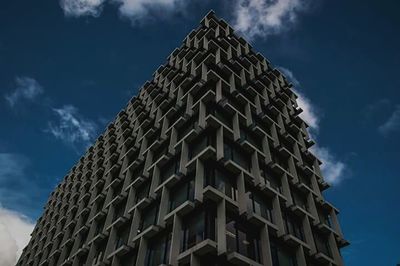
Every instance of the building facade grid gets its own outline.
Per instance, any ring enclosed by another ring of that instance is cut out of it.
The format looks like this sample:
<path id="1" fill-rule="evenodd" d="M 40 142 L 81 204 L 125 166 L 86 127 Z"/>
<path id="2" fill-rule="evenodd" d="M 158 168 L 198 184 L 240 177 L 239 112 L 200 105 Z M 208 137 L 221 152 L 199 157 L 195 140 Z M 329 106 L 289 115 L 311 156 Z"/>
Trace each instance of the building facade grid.
<path id="1" fill-rule="evenodd" d="M 337 218 L 338 210 L 323 198 L 322 192 L 329 187 L 322 177 L 319 161 L 309 149 L 314 144 L 307 131 L 307 125 L 299 116 L 302 110 L 296 104 L 297 97 L 286 78 L 243 39 L 237 36 L 227 23 L 211 12 L 203 18 L 199 27 L 191 32 L 184 40 L 182 46 L 171 53 L 165 65 L 159 67 L 152 77 L 130 101 L 51 194 L 42 215 L 38 220 L 30 241 L 16 265 L 50 266 L 55 265 L 140 265 L 152 266 L 159 265 L 274 265 L 344 265 L 339 249 L 349 244 L 344 238 Z"/>

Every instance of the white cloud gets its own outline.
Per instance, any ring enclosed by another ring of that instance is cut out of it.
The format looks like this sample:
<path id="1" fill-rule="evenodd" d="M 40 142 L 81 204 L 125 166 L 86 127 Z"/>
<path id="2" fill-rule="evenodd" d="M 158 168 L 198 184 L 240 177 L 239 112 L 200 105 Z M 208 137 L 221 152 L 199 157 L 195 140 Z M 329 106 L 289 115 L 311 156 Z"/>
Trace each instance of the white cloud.
<path id="1" fill-rule="evenodd" d="M 157 11 L 157 17 L 162 16 L 182 8 L 184 4 L 188 2 L 184 0 L 60 0 L 60 5 L 66 16 L 71 16 L 75 17 L 84 16 L 91 16 L 96 17 L 101 14 L 103 7 L 106 3 L 114 4 L 118 6 L 118 10 L 121 16 L 130 19 L 134 24 L 153 15 L 150 11 Z"/>
<path id="2" fill-rule="evenodd" d="M 343 162 L 337 159 L 327 147 L 322 147 L 316 144 L 310 150 L 315 153 L 316 157 L 319 158 L 322 163 L 321 170 L 323 173 L 325 181 L 333 185 L 339 184 L 343 179 L 344 173 L 346 166 Z M 319 124 L 321 119 L 319 114 L 318 109 L 306 95 L 302 92 L 295 88 L 294 90 L 298 97 L 297 102 L 298 106 L 304 111 L 299 115 L 309 126 L 309 130 L 313 138 L 317 138 L 319 129 Z M 291 71 L 282 67 L 277 68 L 282 72 L 287 79 L 296 87 L 300 87 L 300 83 L 295 77 Z"/>
<path id="3" fill-rule="evenodd" d="M 60 0 L 60 5 L 63 10 L 65 15 L 68 16 L 76 17 L 83 16 L 92 16 L 96 17 L 99 16 L 102 10 L 104 1 L 106 0 Z"/>
<path id="4" fill-rule="evenodd" d="M 43 93 L 43 89 L 41 85 L 34 79 L 29 77 L 16 77 L 15 82 L 16 83 L 16 87 L 14 91 L 10 93 L 5 95 L 5 98 L 10 106 L 13 107 L 21 100 L 28 100 L 33 101 L 39 95 Z"/>
<path id="5" fill-rule="evenodd" d="M 30 233 L 33 231 L 34 225 L 28 218 L 21 214 L 17 212 L 3 208 L 0 203 L 0 266 L 10 266 L 15 264 L 21 254 L 24 247 L 28 244 L 30 237 Z"/>
<path id="6" fill-rule="evenodd" d="M 395 109 L 387 120 L 380 126 L 379 126 L 378 130 L 382 135 L 386 136 L 393 132 L 398 131 L 400 131 L 400 104 L 395 106 Z"/>
<path id="7" fill-rule="evenodd" d="M 311 149 L 311 151 L 315 153 L 316 157 L 320 159 L 323 164 L 321 165 L 321 169 L 324 175 L 324 179 L 329 183 L 335 185 L 339 184 L 342 181 L 345 168 L 346 168 L 344 163 L 336 159 L 327 147 L 319 147 L 318 145 L 314 145 Z"/>
<path id="8" fill-rule="evenodd" d="M 284 76 L 293 84 L 295 93 L 296 93 L 298 97 L 297 101 L 298 105 L 303 111 L 300 115 L 301 118 L 309 125 L 312 130 L 317 132 L 319 128 L 320 117 L 319 117 L 317 113 L 318 111 L 317 109 L 305 95 L 300 91 L 296 88 L 300 87 L 300 83 L 296 78 L 291 71 L 286 68 L 282 67 L 278 67 L 279 71 L 281 71 Z"/>
<path id="9" fill-rule="evenodd" d="M 233 25 L 235 29 L 242 33 L 247 37 L 251 39 L 255 37 L 261 37 L 265 38 L 269 35 L 279 33 L 293 25 L 296 21 L 298 13 L 306 8 L 306 1 L 302 0 L 237 0 L 236 4 L 233 8 L 234 16 L 234 21 Z"/>
<path id="10" fill-rule="evenodd" d="M 97 125 L 96 123 L 87 119 L 83 117 L 79 114 L 78 109 L 70 105 L 66 105 L 61 108 L 57 109 L 53 109 L 58 119 L 57 122 L 52 121 L 48 123 L 48 127 L 45 131 L 51 133 L 55 137 L 76 148 L 81 145 L 88 146 L 95 136 L 96 135 Z"/>

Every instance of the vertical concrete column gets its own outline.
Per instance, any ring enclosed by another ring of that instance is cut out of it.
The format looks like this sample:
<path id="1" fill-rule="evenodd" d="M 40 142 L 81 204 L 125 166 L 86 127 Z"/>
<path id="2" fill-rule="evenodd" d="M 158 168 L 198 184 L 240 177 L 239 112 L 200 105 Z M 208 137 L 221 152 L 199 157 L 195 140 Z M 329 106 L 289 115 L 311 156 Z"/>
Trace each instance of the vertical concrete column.
<path id="1" fill-rule="evenodd" d="M 273 219 L 276 226 L 277 224 L 278 230 L 278 236 L 282 235 L 285 233 L 284 224 L 282 216 L 281 206 L 280 199 L 278 195 L 275 195 L 272 202 L 273 208 Z"/>
<path id="2" fill-rule="evenodd" d="M 140 242 L 137 255 L 136 265 L 145 265 L 146 256 L 148 247 L 148 241 L 144 238 L 142 237 L 140 240 Z"/>
<path id="3" fill-rule="evenodd" d="M 332 209 L 330 213 L 330 215 L 332 223 L 333 228 L 335 231 L 339 236 L 343 236 L 343 235 L 340 224 L 338 220 L 338 219 L 335 209 Z"/>
<path id="4" fill-rule="evenodd" d="M 251 173 L 253 177 L 254 185 L 259 185 L 261 181 L 261 174 L 259 164 L 258 154 L 255 150 L 251 156 Z"/>
<path id="5" fill-rule="evenodd" d="M 310 192 L 308 193 L 307 194 L 307 202 L 308 210 L 312 215 L 317 223 L 319 222 L 319 218 L 317 209 L 315 203 L 313 194 Z"/>
<path id="6" fill-rule="evenodd" d="M 202 100 L 200 100 L 199 105 L 199 118 L 198 123 L 200 128 L 205 128 L 206 126 L 206 106 Z"/>
<path id="7" fill-rule="evenodd" d="M 239 138 L 240 140 L 240 131 L 239 118 L 237 113 L 235 113 L 233 117 L 233 131 L 234 141 L 238 140 Z"/>
<path id="8" fill-rule="evenodd" d="M 239 210 L 239 214 L 242 214 L 246 212 L 247 210 L 247 204 L 248 198 L 246 194 L 245 188 L 245 184 L 244 175 L 242 171 L 241 171 L 237 178 L 237 182 L 238 198 Z"/>
<path id="9" fill-rule="evenodd" d="M 187 170 L 186 165 L 188 163 L 189 159 L 189 144 L 184 140 L 182 143 L 182 147 L 181 154 L 179 170 L 181 173 L 186 174 Z"/>
<path id="10" fill-rule="evenodd" d="M 297 174 L 297 173 L 293 157 L 291 155 L 288 161 L 289 170 L 291 174 L 293 177 L 293 182 L 296 183 L 299 181 Z"/>
<path id="11" fill-rule="evenodd" d="M 303 246 L 300 245 L 296 250 L 296 257 L 297 265 L 300 266 L 307 266 L 307 265 L 304 253 Z"/>
<path id="12" fill-rule="evenodd" d="M 128 243 L 131 243 L 133 239 L 137 236 L 138 231 L 141 218 L 141 215 L 139 210 L 138 209 L 134 209 L 134 210 L 131 227 L 130 230 L 129 240 Z"/>
<path id="13" fill-rule="evenodd" d="M 322 198 L 322 194 L 318 184 L 317 178 L 314 173 L 313 175 L 312 173 L 311 179 L 311 183 L 312 189 L 318 196 Z"/>
<path id="14" fill-rule="evenodd" d="M 170 258 L 169 264 L 174 266 L 178 266 L 178 262 L 177 258 L 180 252 L 180 240 L 182 232 L 182 223 L 181 219 L 178 215 L 174 214 L 173 223 L 172 233 L 171 242 L 170 254 L 169 258 Z"/>
<path id="15" fill-rule="evenodd" d="M 221 160 L 224 156 L 224 148 L 223 131 L 223 127 L 221 126 L 217 129 L 216 136 L 216 154 L 217 160 Z"/>
<path id="16" fill-rule="evenodd" d="M 302 224 L 304 232 L 305 237 L 305 241 L 309 246 L 311 250 L 311 253 L 315 253 L 316 252 L 316 248 L 313 236 L 312 228 L 311 227 L 310 220 L 308 216 L 305 216 L 303 220 L 302 219 Z"/>
<path id="17" fill-rule="evenodd" d="M 333 233 L 330 233 L 329 236 L 328 240 L 330 248 L 331 248 L 333 258 L 336 264 L 340 266 L 344 265 L 343 262 L 343 260 L 340 253 L 336 242 L 335 237 Z"/>
<path id="18" fill-rule="evenodd" d="M 163 227 L 165 226 L 165 222 L 164 218 L 167 213 L 168 213 L 169 199 L 169 193 L 168 189 L 164 186 L 162 189 L 161 199 L 159 209 L 158 222 L 157 224 Z"/>
<path id="19" fill-rule="evenodd" d="M 279 140 L 276 126 L 274 123 L 271 127 L 271 131 L 272 137 L 274 140 L 274 145 L 278 145 L 279 144 Z"/>
<path id="20" fill-rule="evenodd" d="M 104 254 L 104 258 L 105 258 L 114 251 L 117 238 L 117 230 L 115 226 L 113 226 L 109 235 L 109 240 L 107 242 L 106 248 Z"/>
<path id="21" fill-rule="evenodd" d="M 197 161 L 196 159 L 196 165 L 195 182 L 195 186 L 194 199 L 197 201 L 202 202 L 203 200 L 203 189 L 204 185 L 205 173 L 204 165 L 202 161 L 198 159 Z"/>
<path id="22" fill-rule="evenodd" d="M 256 114 L 260 114 L 262 111 L 260 96 L 257 94 L 255 98 L 256 112 Z M 250 111 L 250 115 L 251 117 L 251 113 Z M 265 90 L 266 89 L 262 90 L 265 91 Z M 247 115 L 246 113 L 246 118 L 247 116 Z M 247 110 L 245 111 L 247 112 Z M 249 106 L 250 108 L 250 105 Z"/>
<path id="23" fill-rule="evenodd" d="M 284 196 L 287 198 L 287 204 L 292 205 L 293 203 L 292 197 L 290 192 L 290 188 L 287 175 L 285 172 L 282 176 L 281 180 L 282 182 L 282 188 Z"/>
<path id="24" fill-rule="evenodd" d="M 186 108 L 185 112 L 189 115 L 191 115 L 189 116 L 193 115 L 193 109 L 192 111 L 193 101 L 193 97 L 191 93 L 188 93 L 187 96 L 187 101 Z"/>
<path id="25" fill-rule="evenodd" d="M 249 102 L 246 101 L 245 110 L 246 122 L 246 126 L 248 126 L 248 128 L 251 124 L 252 126 L 253 120 L 252 114 L 251 112 L 251 108 Z M 257 96 L 256 96 L 257 98 L 259 97 Z"/>
<path id="26" fill-rule="evenodd" d="M 268 226 L 266 225 L 264 225 L 260 232 L 261 252 L 261 260 L 263 265 L 272 265 L 272 260 L 270 244 L 269 237 Z"/>
<path id="27" fill-rule="evenodd" d="M 216 83 L 216 87 L 215 92 L 216 96 L 215 97 L 215 101 L 218 102 L 222 99 L 223 95 L 222 97 L 222 81 L 220 78 Z"/>
<path id="28" fill-rule="evenodd" d="M 226 204 L 224 199 L 219 202 L 219 203 L 217 207 L 217 232 L 216 232 L 218 255 L 225 254 L 227 249 L 226 244 Z"/>

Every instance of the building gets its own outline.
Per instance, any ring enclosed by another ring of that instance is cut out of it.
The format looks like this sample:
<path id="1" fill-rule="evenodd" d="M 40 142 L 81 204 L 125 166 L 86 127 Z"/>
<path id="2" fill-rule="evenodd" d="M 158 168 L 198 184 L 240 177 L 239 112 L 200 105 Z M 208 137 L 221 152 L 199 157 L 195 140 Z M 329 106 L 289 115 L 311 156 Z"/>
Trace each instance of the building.
<path id="1" fill-rule="evenodd" d="M 167 59 L 167 63 L 156 70 L 152 81 L 148 81 L 87 151 L 51 195 L 26 247 L 17 265 L 115 265 L 119 266 L 144 265 L 148 266 L 163 265 L 274 265 L 343 265 L 339 249 L 348 244 L 343 237 L 337 217 L 338 210 L 324 199 L 322 193 L 328 186 L 320 172 L 320 161 L 308 150 L 313 144 L 307 132 L 307 124 L 298 116 L 302 110 L 296 105 L 296 96 L 287 80 L 261 55 L 255 52 L 245 40 L 235 35 L 231 27 L 211 12 L 201 22 L 200 26 L 185 38 L 181 47 L 174 50 Z"/>

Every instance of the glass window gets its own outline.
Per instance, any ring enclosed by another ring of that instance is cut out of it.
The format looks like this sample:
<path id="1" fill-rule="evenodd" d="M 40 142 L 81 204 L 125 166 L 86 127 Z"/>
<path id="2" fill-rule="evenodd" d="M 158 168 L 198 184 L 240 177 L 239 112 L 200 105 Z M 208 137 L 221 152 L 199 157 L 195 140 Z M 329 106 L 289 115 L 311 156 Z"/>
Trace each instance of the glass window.
<path id="1" fill-rule="evenodd" d="M 171 234 L 169 231 L 168 233 L 157 237 L 157 238 L 151 240 L 149 244 L 146 256 L 146 260 L 145 265 L 148 266 L 157 266 L 161 264 L 168 264 L 169 258 L 169 253 L 171 241 Z"/>
<path id="2" fill-rule="evenodd" d="M 126 202 L 126 200 L 118 204 L 114 207 L 114 212 L 113 221 L 114 221 L 120 217 L 122 217 L 124 214 Z"/>
<path id="3" fill-rule="evenodd" d="M 297 262 L 296 260 L 295 253 L 291 252 L 290 252 L 282 247 L 277 245 L 274 240 L 270 240 L 270 244 L 272 261 L 272 265 L 275 266 L 297 266 Z"/>
<path id="4" fill-rule="evenodd" d="M 192 177 L 191 179 L 179 184 L 170 190 L 170 206 L 169 210 L 172 211 L 183 203 L 188 200 L 193 201 L 194 199 L 194 181 Z"/>
<path id="5" fill-rule="evenodd" d="M 150 189 L 150 180 L 147 180 L 136 189 L 136 192 L 135 203 L 137 203 L 141 200 L 147 197 Z"/>
<path id="6" fill-rule="evenodd" d="M 116 250 L 122 246 L 127 244 L 129 236 L 130 231 L 130 227 L 129 224 L 125 224 L 125 225 L 118 229 L 115 245 L 115 250 Z"/>
<path id="7" fill-rule="evenodd" d="M 237 252 L 257 262 L 261 262 L 261 250 L 260 243 L 259 232 L 253 230 L 251 226 L 245 225 L 238 221 L 228 216 L 227 217 L 226 232 L 227 242 L 227 246 L 228 252 Z"/>
<path id="8" fill-rule="evenodd" d="M 193 158 L 202 151 L 209 146 L 215 147 L 215 136 L 214 132 L 213 132 L 207 131 L 209 132 L 206 132 L 200 136 L 194 141 L 189 145 L 189 159 L 191 159 Z"/>
<path id="9" fill-rule="evenodd" d="M 279 176 L 275 173 L 274 173 L 266 166 L 265 165 L 263 171 L 262 175 L 266 184 L 269 183 L 269 185 L 277 191 L 282 194 L 283 192 L 281 180 Z"/>
<path id="10" fill-rule="evenodd" d="M 289 214 L 285 211 L 282 211 L 285 224 L 286 233 L 293 235 L 299 239 L 303 241 L 304 241 L 304 237 L 303 228 L 302 222 L 300 218 L 294 215 Z"/>
<path id="11" fill-rule="evenodd" d="M 253 193 L 250 194 L 250 199 L 252 203 L 252 207 L 254 212 L 259 215 L 271 222 L 273 222 L 272 208 L 272 204 L 268 198 L 268 200 L 261 197 L 260 196 Z"/>
<path id="12" fill-rule="evenodd" d="M 155 225 L 157 223 L 158 213 L 159 204 L 160 203 L 156 202 L 149 207 L 142 211 L 142 215 L 141 220 L 139 227 L 140 232 L 141 232 L 151 225 Z"/>
<path id="13" fill-rule="evenodd" d="M 329 257 L 332 257 L 328 236 L 323 235 L 315 233 L 313 233 L 316 246 L 317 250 L 322 253 Z"/>
<path id="14" fill-rule="evenodd" d="M 208 186 L 209 185 L 224 193 L 226 195 L 234 200 L 238 199 L 237 198 L 237 195 L 236 176 L 229 174 L 222 169 L 220 169 L 213 164 L 209 162 L 206 164 L 205 173 L 205 181 L 204 186 Z"/>
<path id="15" fill-rule="evenodd" d="M 182 234 L 181 243 L 182 251 L 186 250 L 192 247 L 198 243 L 206 239 L 210 239 L 215 240 L 215 230 L 216 222 L 215 224 L 216 214 L 216 210 L 214 205 L 205 205 L 204 210 L 199 210 L 196 214 L 192 214 L 184 218 L 183 223 L 183 230 Z"/>
<path id="16" fill-rule="evenodd" d="M 160 169 L 160 184 L 170 177 L 175 174 L 178 174 L 180 169 L 180 154 L 173 158 L 165 165 Z"/>
<path id="17" fill-rule="evenodd" d="M 249 171 L 251 170 L 251 158 L 250 154 L 249 154 L 244 151 L 240 149 L 230 141 L 226 139 L 224 139 L 224 156 L 227 160 L 231 160 L 235 162 L 246 170 Z"/>

